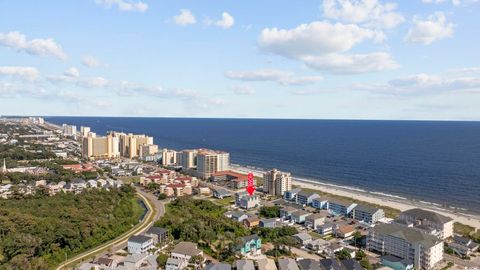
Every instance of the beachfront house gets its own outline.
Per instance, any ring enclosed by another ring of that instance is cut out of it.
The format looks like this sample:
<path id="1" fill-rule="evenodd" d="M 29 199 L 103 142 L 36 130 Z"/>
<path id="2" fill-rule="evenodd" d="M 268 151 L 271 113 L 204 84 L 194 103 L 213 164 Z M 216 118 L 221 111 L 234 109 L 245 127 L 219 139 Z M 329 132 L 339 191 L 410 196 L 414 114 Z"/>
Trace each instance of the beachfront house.
<path id="1" fill-rule="evenodd" d="M 364 222 L 368 224 L 374 224 L 385 217 L 385 214 L 383 210 L 378 208 L 362 205 L 358 205 L 353 209 L 352 214 L 352 218 Z"/>
<path id="2" fill-rule="evenodd" d="M 284 195 L 284 199 L 288 201 L 296 201 L 296 197 L 297 195 L 301 190 L 300 188 L 296 188 L 294 189 L 290 189 L 292 190 L 285 191 Z"/>
<path id="3" fill-rule="evenodd" d="M 306 191 L 302 190 L 303 191 L 298 192 L 296 196 L 296 203 L 300 205 L 311 205 L 313 199 L 320 198 L 320 197 L 321 196 L 316 193 L 310 191 Z"/>
<path id="4" fill-rule="evenodd" d="M 330 213 L 334 215 L 338 215 L 349 216 L 352 211 L 357 205 L 356 203 L 335 199 L 330 199 L 328 203 L 328 209 Z"/>
<path id="5" fill-rule="evenodd" d="M 324 198 L 320 197 L 313 199 L 311 204 L 312 206 L 313 207 L 317 209 L 328 209 L 328 200 Z"/>

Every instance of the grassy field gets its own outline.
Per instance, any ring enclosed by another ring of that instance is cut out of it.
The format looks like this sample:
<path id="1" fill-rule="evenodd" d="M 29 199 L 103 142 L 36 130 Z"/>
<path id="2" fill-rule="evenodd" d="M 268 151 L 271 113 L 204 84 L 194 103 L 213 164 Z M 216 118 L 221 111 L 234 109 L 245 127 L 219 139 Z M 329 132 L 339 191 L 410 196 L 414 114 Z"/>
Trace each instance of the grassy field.
<path id="1" fill-rule="evenodd" d="M 117 179 L 123 181 L 124 184 L 139 183 L 140 179 L 140 176 L 125 176 L 121 177 L 117 177 Z"/>
<path id="2" fill-rule="evenodd" d="M 385 213 L 385 216 L 389 218 L 397 218 L 399 215 L 401 211 L 400 210 L 389 207 L 384 206 L 370 203 L 358 200 L 353 199 L 353 198 L 336 195 L 329 193 L 323 192 L 316 189 L 301 188 L 304 190 L 309 191 L 311 191 L 317 193 L 320 195 L 322 195 L 327 198 L 343 200 L 360 204 L 364 205 L 383 209 Z M 294 186 L 297 187 L 299 186 Z"/>
<path id="3" fill-rule="evenodd" d="M 228 198 L 219 199 L 215 199 L 211 201 L 215 203 L 216 203 L 216 204 L 224 206 L 228 206 L 234 203 L 234 201 L 235 201 L 233 197 L 226 197 Z"/>

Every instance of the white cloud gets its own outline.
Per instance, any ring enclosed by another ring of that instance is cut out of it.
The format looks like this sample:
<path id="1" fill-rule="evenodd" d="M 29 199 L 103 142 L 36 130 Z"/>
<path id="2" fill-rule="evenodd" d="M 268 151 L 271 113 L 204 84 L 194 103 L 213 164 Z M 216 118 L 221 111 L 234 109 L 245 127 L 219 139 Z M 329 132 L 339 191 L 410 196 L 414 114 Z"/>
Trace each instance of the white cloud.
<path id="1" fill-rule="evenodd" d="M 447 91 L 472 91 L 470 90 L 479 91 L 480 89 L 480 76 L 472 76 L 468 77 L 464 76 L 451 76 L 421 73 L 404 77 L 396 78 L 391 80 L 386 83 L 363 85 L 358 85 L 351 88 L 355 88 L 370 91 L 375 93 L 407 95 L 418 94 L 436 94 Z"/>
<path id="2" fill-rule="evenodd" d="M 319 70 L 339 74 L 357 74 L 369 72 L 375 72 L 397 68 L 399 66 L 391 56 L 387 53 L 381 52 L 376 53 L 344 55 L 346 54 L 331 54 L 315 57 L 306 57 L 302 58 L 304 62 L 308 67 Z"/>
<path id="3" fill-rule="evenodd" d="M 85 66 L 92 68 L 100 67 L 102 65 L 100 61 L 94 57 L 92 56 L 84 56 L 82 60 L 82 64 Z"/>
<path id="4" fill-rule="evenodd" d="M 65 71 L 64 74 L 65 76 L 72 77 L 79 77 L 80 75 L 80 74 L 79 70 L 75 67 L 71 67 Z"/>
<path id="5" fill-rule="evenodd" d="M 463 5 L 465 6 L 471 4 L 480 2 L 480 0 L 451 0 L 452 5 L 457 6 Z M 430 4 L 442 4 L 448 1 L 444 0 L 422 0 L 423 3 Z"/>
<path id="6" fill-rule="evenodd" d="M 101 88 L 109 86 L 110 81 L 104 78 L 99 76 L 93 77 L 81 77 L 78 68 L 72 67 L 64 71 L 63 75 L 57 76 L 50 76 L 46 78 L 53 83 L 70 83 L 80 87 L 87 88 Z"/>
<path id="7" fill-rule="evenodd" d="M 51 56 L 61 60 L 66 60 L 67 56 L 60 45 L 55 42 L 52 38 L 44 39 L 37 39 L 27 40 L 25 35 L 19 32 L 15 31 L 4 34 L 5 33 L 0 33 L 0 45 L 2 45 L 16 50 L 20 52 L 25 52 L 29 54 L 43 56 Z"/>
<path id="8" fill-rule="evenodd" d="M 234 93 L 238 95 L 251 95 L 255 93 L 254 89 L 251 86 L 247 85 L 239 85 L 241 86 L 236 86 L 232 88 Z"/>
<path id="9" fill-rule="evenodd" d="M 215 25 L 225 29 L 227 29 L 233 26 L 235 21 L 233 16 L 231 15 L 227 12 L 223 12 L 222 14 L 222 18 L 220 20 L 214 21 L 211 19 L 207 17 L 204 22 L 208 25 Z"/>
<path id="10" fill-rule="evenodd" d="M 351 23 L 361 24 L 366 27 L 383 28 L 389 29 L 395 27 L 406 20 L 400 13 L 394 12 L 398 4 L 390 2 L 383 4 L 377 0 L 324 0 L 322 5 L 324 14 L 325 17 Z"/>
<path id="11" fill-rule="evenodd" d="M 332 24 L 327 21 L 318 21 L 307 24 L 302 24 L 293 29 L 288 30 L 273 28 L 267 28 L 263 30 L 259 39 L 259 45 L 262 50 L 270 52 L 284 56 L 293 58 L 298 57 L 348 51 L 354 46 L 366 40 L 374 40 L 378 41 L 383 38 L 382 34 L 379 32 L 363 28 L 353 24 L 344 24 L 338 23 Z"/>
<path id="12" fill-rule="evenodd" d="M 226 77 L 236 80 L 247 81 L 269 81 L 276 82 L 282 85 L 304 85 L 313 84 L 324 79 L 320 76 L 296 76 L 291 72 L 281 70 L 269 69 L 260 69 L 262 70 L 250 71 L 228 71 L 225 73 Z"/>
<path id="13" fill-rule="evenodd" d="M 331 23 L 327 21 L 321 22 L 313 22 L 309 24 L 303 24 L 293 29 L 288 30 L 273 28 L 271 29 L 267 28 L 263 30 L 259 39 L 259 46 L 261 50 L 279 55 L 284 57 L 301 61 L 310 68 L 327 71 L 339 74 L 346 74 L 370 72 L 388 70 L 399 66 L 387 52 L 376 52 L 364 54 L 345 54 L 355 46 L 366 41 L 379 42 L 384 39 L 383 33 L 379 31 L 363 28 L 353 24 Z"/>
<path id="14" fill-rule="evenodd" d="M 120 11 L 130 11 L 143 12 L 147 11 L 148 7 L 149 6 L 145 3 L 141 1 L 120 0 L 96 0 L 95 2 L 100 5 L 110 8 L 113 6 L 117 6 Z"/>
<path id="15" fill-rule="evenodd" d="M 181 9 L 179 15 L 173 17 L 173 22 L 174 20 L 175 24 L 185 26 L 185 25 L 194 24 L 196 23 L 196 19 L 194 15 L 192 14 L 190 10 L 186 9 Z"/>
<path id="16" fill-rule="evenodd" d="M 447 23 L 446 18 L 443 12 L 436 12 L 428 17 L 425 21 L 418 18 L 414 18 L 413 24 L 414 23 L 413 27 L 409 30 L 405 39 L 408 43 L 418 43 L 428 45 L 436 41 L 451 37 L 453 36 L 454 30 L 453 31 L 454 25 L 451 23 Z"/>
<path id="17" fill-rule="evenodd" d="M 11 66 L 0 66 L 0 75 L 7 76 L 11 76 L 11 77 L 23 80 L 32 81 L 36 80 L 40 77 L 40 73 L 37 69 L 33 67 Z"/>

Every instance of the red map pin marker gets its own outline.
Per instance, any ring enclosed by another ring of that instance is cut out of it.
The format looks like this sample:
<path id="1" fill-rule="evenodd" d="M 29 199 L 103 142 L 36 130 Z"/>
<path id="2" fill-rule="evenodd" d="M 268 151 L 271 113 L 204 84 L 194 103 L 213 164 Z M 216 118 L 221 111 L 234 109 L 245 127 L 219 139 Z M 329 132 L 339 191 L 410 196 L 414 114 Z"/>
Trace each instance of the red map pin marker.
<path id="1" fill-rule="evenodd" d="M 248 175 L 248 185 L 246 189 L 250 196 L 252 196 L 255 190 L 254 182 L 254 178 L 253 173 L 249 172 Z"/>

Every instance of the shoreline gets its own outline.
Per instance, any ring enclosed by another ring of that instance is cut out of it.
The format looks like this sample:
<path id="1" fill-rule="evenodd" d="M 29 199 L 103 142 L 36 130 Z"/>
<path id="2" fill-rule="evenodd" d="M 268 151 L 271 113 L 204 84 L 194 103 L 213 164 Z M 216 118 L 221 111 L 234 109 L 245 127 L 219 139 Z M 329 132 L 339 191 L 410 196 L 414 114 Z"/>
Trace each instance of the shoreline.
<path id="1" fill-rule="evenodd" d="M 480 230 L 480 215 L 472 213 L 466 213 L 451 209 L 444 208 L 437 204 L 433 203 L 415 200 L 398 196 L 385 194 L 380 192 L 374 192 L 352 187 L 345 187 L 313 180 L 297 178 L 292 178 L 292 184 L 303 188 L 317 190 L 321 192 L 332 194 L 338 196 L 348 197 L 356 200 L 378 205 L 392 208 L 404 211 L 414 208 L 419 208 L 431 211 L 433 211 L 451 218 L 455 221 L 475 228 L 476 230 Z M 246 173 L 250 171 L 256 176 L 262 175 L 264 171 L 259 168 L 248 167 L 237 164 L 231 164 L 231 169 L 235 171 Z"/>

